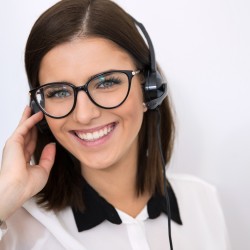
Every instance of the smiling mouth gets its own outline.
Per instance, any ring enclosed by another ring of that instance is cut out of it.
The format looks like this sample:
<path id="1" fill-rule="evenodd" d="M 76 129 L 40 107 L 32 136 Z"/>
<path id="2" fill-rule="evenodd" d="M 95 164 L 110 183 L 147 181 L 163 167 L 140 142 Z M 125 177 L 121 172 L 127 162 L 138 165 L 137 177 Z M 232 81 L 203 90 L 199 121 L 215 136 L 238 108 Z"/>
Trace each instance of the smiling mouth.
<path id="1" fill-rule="evenodd" d="M 101 129 L 91 132 L 74 131 L 75 135 L 80 139 L 86 141 L 96 141 L 106 136 L 113 131 L 116 125 L 116 123 L 113 123 L 106 126 Z"/>

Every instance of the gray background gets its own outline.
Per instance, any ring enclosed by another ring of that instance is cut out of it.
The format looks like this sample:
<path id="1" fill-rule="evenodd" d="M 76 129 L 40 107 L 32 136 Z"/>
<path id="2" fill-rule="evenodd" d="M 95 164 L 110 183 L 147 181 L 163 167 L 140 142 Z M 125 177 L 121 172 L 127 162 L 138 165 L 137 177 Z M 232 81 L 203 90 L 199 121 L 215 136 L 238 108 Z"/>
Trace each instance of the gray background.
<path id="1" fill-rule="evenodd" d="M 175 150 L 169 171 L 193 174 L 217 186 L 229 231 L 233 249 L 240 250 L 250 249 L 250 218 L 248 214 L 250 207 L 250 184 L 249 180 L 250 174 L 250 110 L 250 26 L 250 2 L 246 0 L 212 0 L 208 1 L 192 0 L 178 0 L 174 1 L 164 0 L 145 1 L 141 0 L 117 0 L 125 9 L 144 24 L 152 38 L 155 47 L 157 58 L 167 76 L 173 101 L 175 106 L 178 132 Z M 1 2 L 0 15 L 0 69 L 1 89 L 0 93 L 1 107 L 0 112 L 1 122 L 0 147 L 2 148 L 7 137 L 11 134 L 17 123 L 25 106 L 28 102 L 27 86 L 23 62 L 23 55 L 26 39 L 33 23 L 44 10 L 57 1 L 49 0 L 28 0 L 22 1 L 10 0 Z"/>

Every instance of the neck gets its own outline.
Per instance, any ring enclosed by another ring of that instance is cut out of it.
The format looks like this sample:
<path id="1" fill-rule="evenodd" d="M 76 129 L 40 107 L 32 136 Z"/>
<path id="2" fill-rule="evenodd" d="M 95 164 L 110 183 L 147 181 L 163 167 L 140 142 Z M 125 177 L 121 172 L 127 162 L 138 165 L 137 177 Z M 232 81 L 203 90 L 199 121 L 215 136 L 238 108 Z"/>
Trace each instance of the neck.
<path id="1" fill-rule="evenodd" d="M 136 184 L 137 164 L 136 160 L 128 162 L 124 159 L 120 164 L 104 169 L 95 169 L 84 167 L 82 167 L 82 173 L 87 182 L 104 198 L 111 204 L 116 208 L 134 217 L 143 209 L 150 197 L 150 194 L 146 192 L 142 195 L 138 195 Z"/>
<path id="2" fill-rule="evenodd" d="M 125 164 L 122 166 L 109 167 L 108 169 L 93 169 L 85 167 L 82 168 L 82 173 L 87 182 L 102 196 L 106 199 L 113 199 L 117 198 L 121 199 L 121 197 L 126 196 L 135 197 L 137 192 L 136 191 L 136 168 Z"/>

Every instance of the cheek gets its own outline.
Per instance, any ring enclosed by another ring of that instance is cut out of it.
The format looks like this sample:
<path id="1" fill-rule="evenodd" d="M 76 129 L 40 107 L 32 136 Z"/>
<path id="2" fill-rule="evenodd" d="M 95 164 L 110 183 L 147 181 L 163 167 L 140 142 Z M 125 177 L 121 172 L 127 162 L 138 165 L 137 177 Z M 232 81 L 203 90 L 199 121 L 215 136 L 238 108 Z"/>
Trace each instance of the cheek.
<path id="1" fill-rule="evenodd" d="M 127 100 L 126 101 L 124 107 L 126 109 L 125 113 L 126 112 L 129 118 L 130 119 L 131 119 L 135 126 L 140 126 L 143 118 L 144 110 L 143 99 L 142 90 L 140 89 L 140 85 L 133 88 L 132 88 Z"/>
<path id="2" fill-rule="evenodd" d="M 132 86 L 131 91 L 129 95 L 129 96 L 131 100 L 132 109 L 137 112 L 133 112 L 135 113 L 140 112 L 140 113 L 144 111 L 144 107 L 143 102 L 144 104 L 143 98 L 144 100 L 141 86 L 138 82 Z"/>
<path id="3" fill-rule="evenodd" d="M 55 119 L 47 117 L 46 116 L 46 120 L 52 133 L 56 139 L 60 142 L 61 142 L 60 136 L 64 122 L 63 120 L 65 119 Z"/>

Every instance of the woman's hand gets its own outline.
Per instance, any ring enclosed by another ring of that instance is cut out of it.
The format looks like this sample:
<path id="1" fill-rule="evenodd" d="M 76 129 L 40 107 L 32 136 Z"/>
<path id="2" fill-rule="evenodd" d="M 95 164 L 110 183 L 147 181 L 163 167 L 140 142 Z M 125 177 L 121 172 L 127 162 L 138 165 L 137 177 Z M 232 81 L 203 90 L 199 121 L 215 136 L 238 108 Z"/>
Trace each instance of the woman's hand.
<path id="1" fill-rule="evenodd" d="M 42 111 L 31 116 L 31 111 L 30 107 L 26 107 L 18 126 L 11 137 L 7 141 L 4 148 L 2 158 L 2 162 L 0 174 L 0 219 L 4 220 L 8 217 L 27 200 L 39 192 L 45 185 L 48 179 L 50 171 L 53 165 L 54 161 L 56 148 L 54 143 L 51 143 L 45 146 L 42 152 L 40 160 L 38 165 L 31 165 L 30 161 L 36 146 L 37 136 L 37 132 L 35 126 L 35 124 L 42 120 L 43 116 Z"/>

